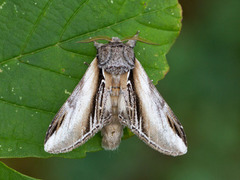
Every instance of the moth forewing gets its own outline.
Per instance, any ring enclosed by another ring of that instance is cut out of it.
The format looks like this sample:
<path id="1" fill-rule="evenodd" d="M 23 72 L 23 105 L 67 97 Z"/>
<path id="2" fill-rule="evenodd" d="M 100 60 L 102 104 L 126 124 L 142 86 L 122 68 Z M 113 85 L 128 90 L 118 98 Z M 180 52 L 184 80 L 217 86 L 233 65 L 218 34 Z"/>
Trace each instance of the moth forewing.
<path id="1" fill-rule="evenodd" d="M 166 154 L 175 156 L 184 154 L 187 152 L 186 137 L 183 128 L 178 120 L 172 111 L 148 77 L 145 71 L 137 59 L 135 61 L 135 67 L 133 70 L 133 79 L 134 89 L 138 103 L 137 106 L 138 115 L 138 119 L 137 123 L 132 119 L 130 120 L 128 125 L 131 130 L 141 139 L 151 147 L 161 152 Z"/>
<path id="2" fill-rule="evenodd" d="M 99 85 L 99 69 L 97 63 L 97 58 L 95 58 L 87 70 L 85 74 L 79 83 L 76 87 L 71 95 L 63 105 L 53 120 L 48 129 L 45 140 L 44 148 L 45 152 L 56 153 L 68 152 L 82 144 L 88 139 L 93 136 L 96 132 L 100 130 L 103 124 L 102 122 L 95 120 L 95 110 L 96 110 L 94 106 L 95 102 L 95 96 L 97 92 Z"/>
<path id="3" fill-rule="evenodd" d="M 142 140 L 151 147 L 158 151 L 166 154 L 175 156 L 183 154 L 187 152 L 186 137 L 183 128 L 178 120 L 150 80 L 140 63 L 135 57 L 133 49 L 138 39 L 137 33 L 133 38 L 124 43 L 117 37 L 112 37 L 112 39 L 108 44 L 104 44 L 93 42 L 98 52 L 96 57 L 91 64 L 82 79 L 74 90 L 72 94 L 60 109 L 50 125 L 46 136 L 44 148 L 46 152 L 57 153 L 68 152 L 84 143 L 91 137 L 100 130 L 102 130 L 102 147 L 108 150 L 113 150 L 117 148 L 120 143 L 124 126 L 126 126 Z"/>

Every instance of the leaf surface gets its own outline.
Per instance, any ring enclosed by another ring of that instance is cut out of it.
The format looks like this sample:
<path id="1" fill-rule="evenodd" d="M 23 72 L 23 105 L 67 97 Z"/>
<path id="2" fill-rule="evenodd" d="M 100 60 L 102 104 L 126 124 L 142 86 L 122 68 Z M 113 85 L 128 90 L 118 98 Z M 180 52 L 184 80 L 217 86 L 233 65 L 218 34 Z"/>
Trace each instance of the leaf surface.
<path id="1" fill-rule="evenodd" d="M 0 3 L 0 102 L 0 158 L 27 157 L 40 157 L 44 158 L 54 156 L 70 158 L 80 158 L 85 156 L 86 152 L 89 152 L 101 150 L 101 136 L 98 134 L 82 146 L 69 153 L 54 155 L 44 152 L 43 148 L 43 144 L 47 128 L 56 113 L 68 97 L 83 75 L 87 68 L 84 62 L 90 63 L 96 55 L 96 51 L 92 43 L 75 43 L 78 41 L 92 37 L 101 35 L 110 37 L 115 36 L 122 38 L 132 36 L 139 30 L 141 38 L 160 44 L 160 46 L 151 45 L 138 42 L 135 48 L 135 54 L 155 84 L 164 77 L 169 68 L 165 56 L 181 30 L 181 9 L 177 0 L 148 0 L 144 1 L 140 0 L 110 0 L 106 1 L 88 0 L 81 0 L 58 1 L 48 0 L 34 1 L 13 0 Z M 126 130 L 124 137 L 131 136 Z"/>

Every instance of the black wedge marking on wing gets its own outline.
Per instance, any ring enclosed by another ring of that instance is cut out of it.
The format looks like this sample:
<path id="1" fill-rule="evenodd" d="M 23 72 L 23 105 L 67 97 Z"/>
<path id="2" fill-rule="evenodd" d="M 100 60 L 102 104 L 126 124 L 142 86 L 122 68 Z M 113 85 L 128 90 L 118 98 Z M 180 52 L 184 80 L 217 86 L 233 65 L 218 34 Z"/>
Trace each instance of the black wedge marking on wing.
<path id="1" fill-rule="evenodd" d="M 167 118 L 169 124 L 172 129 L 174 129 L 173 125 L 168 115 Z"/>
<path id="2" fill-rule="evenodd" d="M 44 142 L 45 143 L 54 132 L 58 131 L 58 130 L 62 124 L 63 121 L 65 117 L 65 116 L 64 112 L 63 115 L 59 112 L 64 111 L 60 109 L 58 113 L 55 115 L 54 119 L 51 123 L 48 128 Z M 60 120 L 58 121 L 55 120 L 58 119 L 59 116 L 62 116 Z"/>
<path id="3" fill-rule="evenodd" d="M 58 121 L 56 131 L 57 131 L 62 124 L 63 121 L 65 117 L 65 114 L 64 114 L 61 119 L 61 120 Z"/>
<path id="4" fill-rule="evenodd" d="M 184 131 L 183 127 L 178 119 L 173 113 L 171 109 L 168 111 L 171 112 L 170 114 L 166 115 L 168 120 L 168 122 L 173 131 L 181 138 L 186 146 L 187 146 L 187 142 L 186 135 Z"/>

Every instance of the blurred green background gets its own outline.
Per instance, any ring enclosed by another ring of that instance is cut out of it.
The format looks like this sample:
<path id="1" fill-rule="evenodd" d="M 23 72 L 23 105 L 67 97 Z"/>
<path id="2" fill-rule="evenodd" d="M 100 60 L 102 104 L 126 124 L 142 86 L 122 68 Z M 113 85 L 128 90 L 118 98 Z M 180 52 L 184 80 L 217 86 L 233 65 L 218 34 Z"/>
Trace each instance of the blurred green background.
<path id="1" fill-rule="evenodd" d="M 193 1 L 180 0 L 183 10 L 183 27 L 180 35 L 173 47 L 167 56 L 170 67 L 170 71 L 164 79 L 159 82 L 158 89 L 180 120 L 183 125 L 187 135 L 189 149 L 186 155 L 179 157 L 171 157 L 163 155 L 151 149 L 135 137 L 129 139 L 122 142 L 119 149 L 113 152 L 103 151 L 87 154 L 86 158 L 82 159 L 65 159 L 59 158 L 43 159 L 29 158 L 21 159 L 3 160 L 6 164 L 23 173 L 37 178 L 46 179 L 116 179 L 133 179 L 143 180 L 147 179 L 182 180 L 203 180 L 222 179 L 240 179 L 240 139 L 240 98 L 239 94 L 240 90 L 240 19 L 239 12 L 240 0 L 204 1 L 191 0 Z"/>

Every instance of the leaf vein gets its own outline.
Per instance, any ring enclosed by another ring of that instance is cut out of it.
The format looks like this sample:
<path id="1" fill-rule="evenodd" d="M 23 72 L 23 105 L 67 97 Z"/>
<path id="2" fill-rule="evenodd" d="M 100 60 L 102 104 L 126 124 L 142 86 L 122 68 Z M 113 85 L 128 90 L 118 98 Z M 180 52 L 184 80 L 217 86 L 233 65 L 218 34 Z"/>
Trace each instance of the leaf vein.
<path id="1" fill-rule="evenodd" d="M 95 29 L 91 31 L 90 31 L 87 33 L 81 34 L 65 40 L 57 42 L 57 43 L 49 45 L 50 46 L 46 46 L 42 48 L 40 48 L 24 54 L 24 53 L 19 54 L 19 55 L 5 60 L 0 63 L 0 64 L 4 64 L 6 62 L 11 61 L 17 58 L 24 56 L 24 55 L 33 54 L 45 49 L 50 48 L 54 46 L 59 45 L 59 44 L 67 42 L 80 37 L 88 35 L 94 33 L 98 32 L 106 28 L 112 28 L 112 27 L 120 24 L 123 23 L 128 20 L 133 19 L 140 16 L 148 14 L 158 12 L 163 10 L 158 9 L 158 10 L 151 11 L 144 13 L 139 13 L 139 14 L 128 18 L 118 22 L 116 22 L 107 26 L 105 26 L 101 28 Z"/>
<path id="2" fill-rule="evenodd" d="M 70 17 L 67 21 L 63 27 L 63 29 L 61 33 L 60 34 L 60 39 L 59 37 L 60 40 L 58 41 L 61 41 L 63 35 L 66 30 L 68 25 L 71 21 L 77 14 L 84 6 L 88 1 L 89 3 L 89 0 L 87 0 L 81 4 L 80 5 L 76 10 L 76 11 L 73 12 L 72 16 L 70 16 Z"/>
<path id="3" fill-rule="evenodd" d="M 0 98 L 0 103 L 4 103 L 10 105 L 16 106 L 16 107 L 24 109 L 31 110 L 36 112 L 36 111 L 44 113 L 55 114 L 57 113 L 55 112 L 53 112 L 42 109 L 38 109 L 30 106 L 18 104 L 8 101 L 1 99 Z"/>
<path id="4" fill-rule="evenodd" d="M 114 26 L 118 25 L 125 22 L 126 21 L 136 18 L 140 16 L 146 15 L 149 14 L 159 12 L 164 10 L 157 9 L 159 10 L 156 10 L 143 13 L 140 13 L 136 15 L 120 21 L 110 24 L 100 28 L 95 29 L 86 33 L 80 34 L 72 37 L 68 39 L 64 40 L 58 43 L 64 43 L 80 37 L 88 35 L 94 33 L 98 32 L 106 28 L 110 28 Z"/>
<path id="5" fill-rule="evenodd" d="M 79 78 L 78 77 L 74 77 L 70 75 L 63 74 L 56 71 L 54 71 L 50 69 L 45 68 L 32 64 L 27 63 L 20 60 L 18 61 L 21 62 L 23 64 L 25 64 L 31 66 L 35 68 L 41 69 L 47 71 L 58 74 L 58 75 L 62 75 L 68 77 L 69 79 L 73 79 L 79 81 Z"/>
<path id="6" fill-rule="evenodd" d="M 40 23 L 40 21 L 47 9 L 49 7 L 53 0 L 49 0 L 46 4 L 43 9 L 39 15 L 37 19 L 33 25 L 33 27 L 30 31 L 26 39 L 26 40 L 23 45 L 21 49 L 20 55 L 21 53 L 22 55 L 24 51 L 27 46 L 27 45 L 29 42 L 39 23 Z"/>
<path id="7" fill-rule="evenodd" d="M 60 45 L 59 46 L 60 48 L 65 51 L 68 52 L 78 55 L 89 57 L 93 58 L 96 56 L 93 56 L 85 54 L 78 53 L 64 48 Z"/>
<path id="8" fill-rule="evenodd" d="M 174 32 L 179 32 L 179 30 L 169 29 L 164 28 L 155 26 L 151 24 L 146 24 L 136 19 L 135 20 L 136 22 L 147 27 L 148 27 L 159 30 L 163 31 Z"/>

